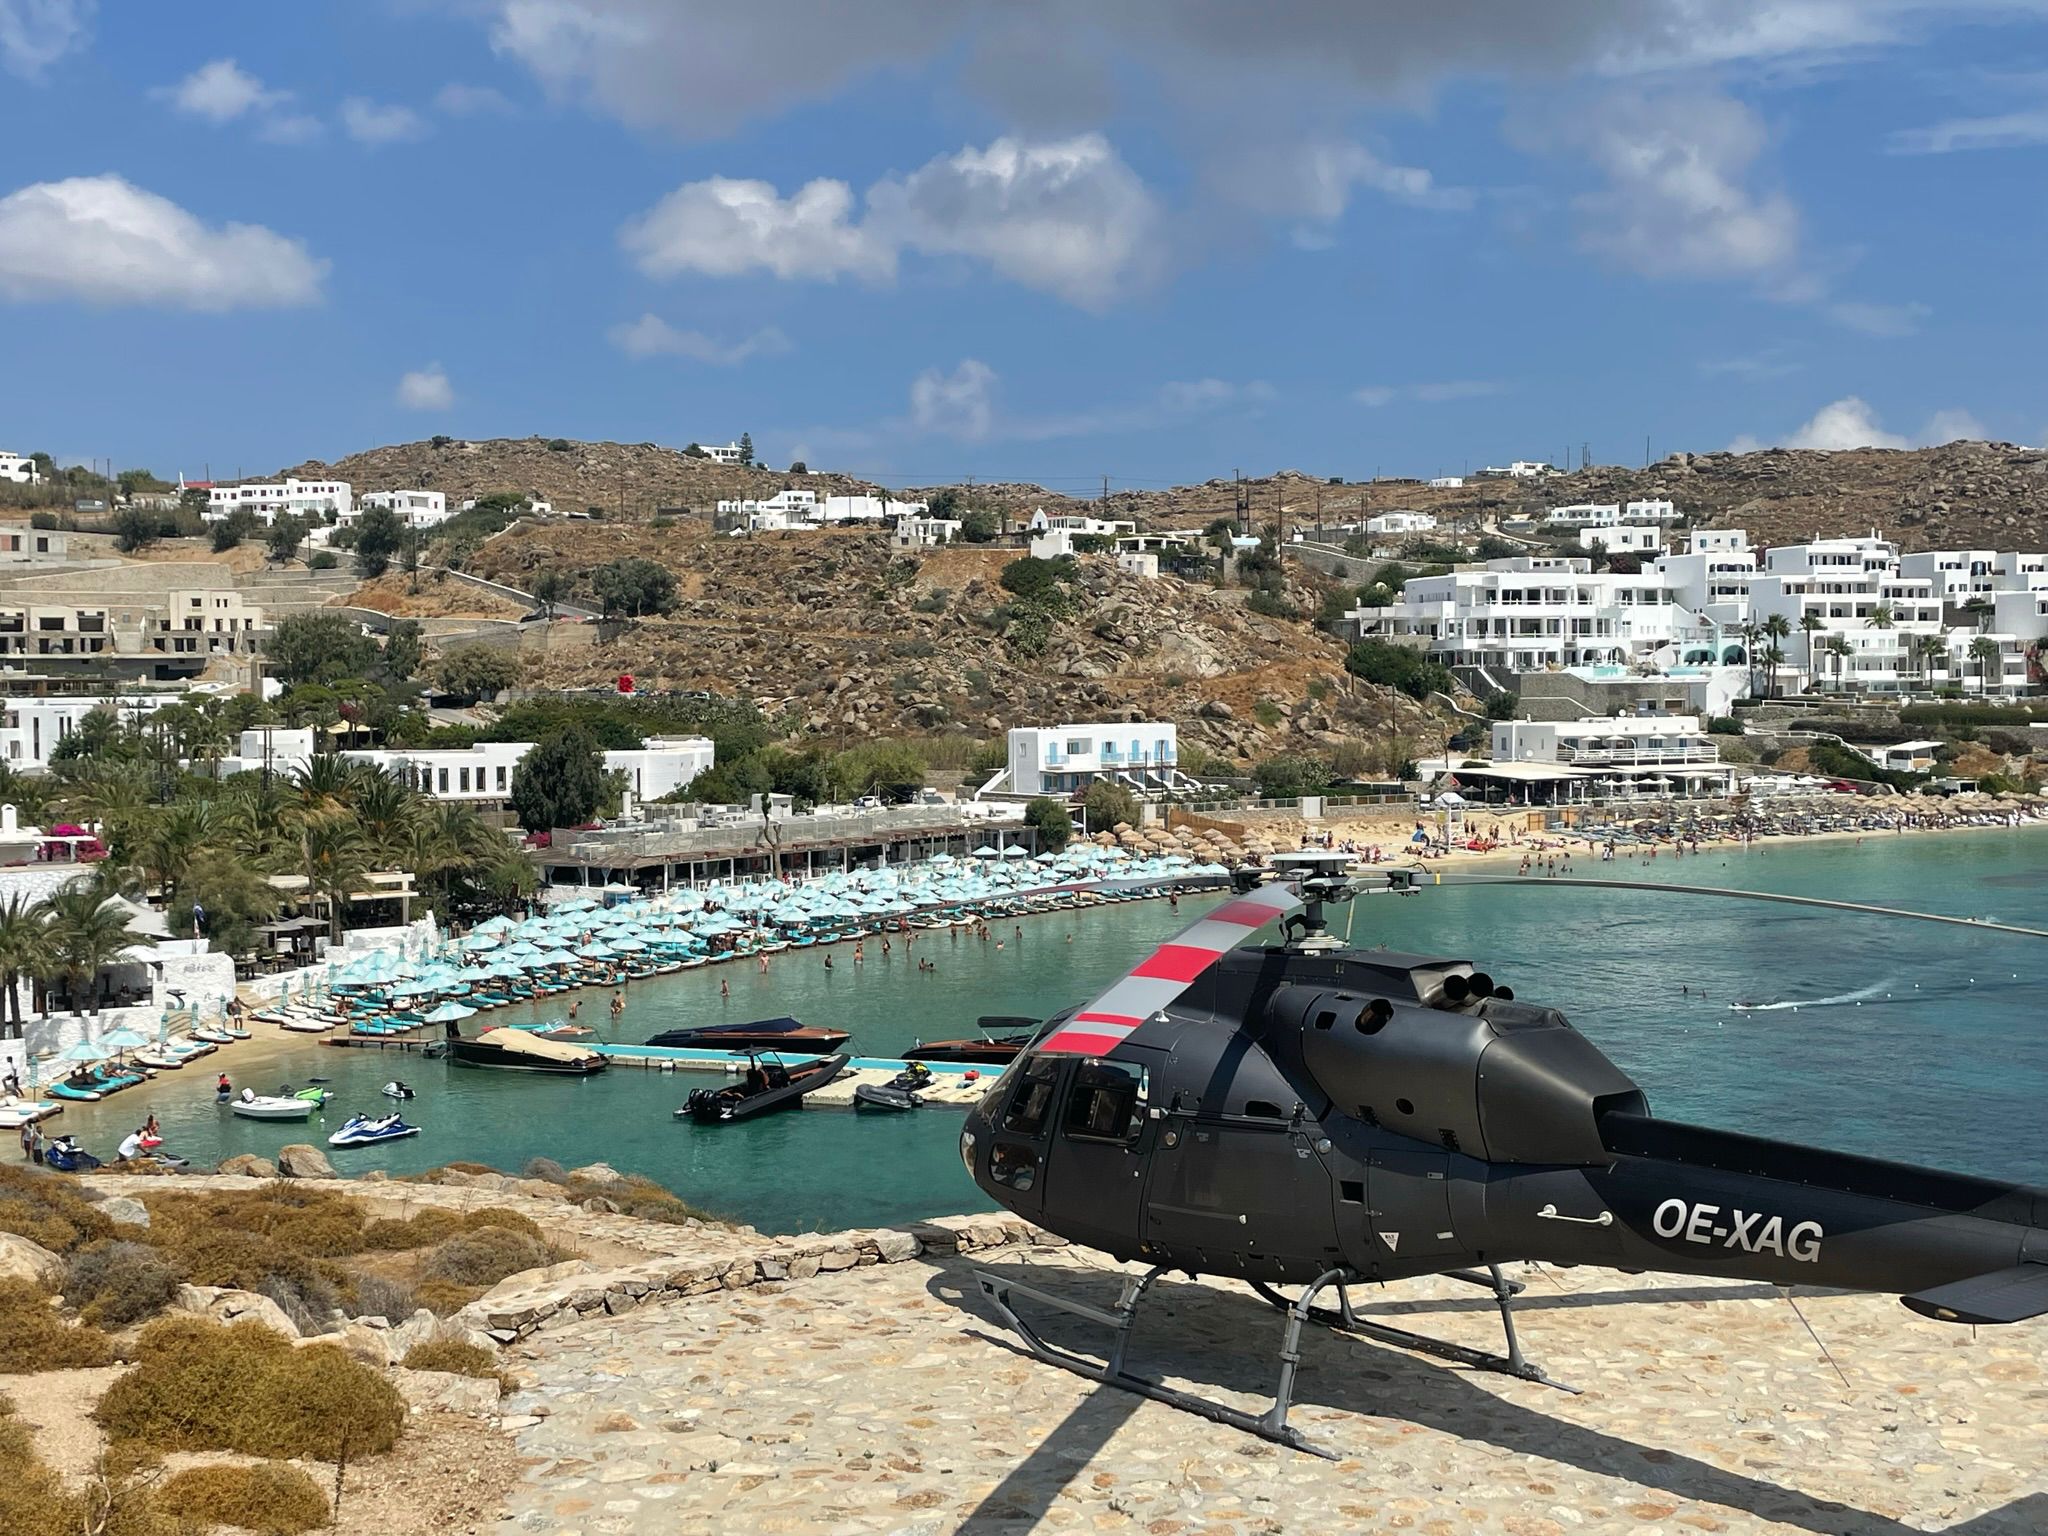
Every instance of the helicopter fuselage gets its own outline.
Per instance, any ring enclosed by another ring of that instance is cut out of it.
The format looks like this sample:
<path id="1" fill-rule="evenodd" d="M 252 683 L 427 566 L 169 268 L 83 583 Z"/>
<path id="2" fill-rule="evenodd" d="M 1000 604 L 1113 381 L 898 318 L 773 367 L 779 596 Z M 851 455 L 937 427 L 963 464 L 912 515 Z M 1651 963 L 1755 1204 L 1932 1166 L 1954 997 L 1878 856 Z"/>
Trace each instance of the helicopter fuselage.
<path id="1" fill-rule="evenodd" d="M 979 1186 L 1004 1206 L 1073 1241 L 1148 1265 L 1276 1283 L 1306 1283 L 1339 1268 L 1362 1280 L 1391 1280 L 1525 1258 L 1911 1294 L 2013 1269 L 2033 1294 L 2048 1275 L 2048 1192 L 1655 1120 L 1640 1089 L 1555 1010 L 1512 999 L 1464 961 L 1356 950 L 1274 945 L 1230 951 L 1122 1040 L 1095 1043 L 1056 1017 L 968 1116 L 961 1152 Z"/>

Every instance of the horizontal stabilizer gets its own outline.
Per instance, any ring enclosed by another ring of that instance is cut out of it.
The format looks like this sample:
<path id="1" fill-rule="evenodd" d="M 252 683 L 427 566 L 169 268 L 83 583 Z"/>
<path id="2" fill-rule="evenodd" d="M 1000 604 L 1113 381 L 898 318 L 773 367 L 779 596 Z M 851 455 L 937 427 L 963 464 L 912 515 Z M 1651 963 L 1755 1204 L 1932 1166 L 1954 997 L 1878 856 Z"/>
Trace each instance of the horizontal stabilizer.
<path id="1" fill-rule="evenodd" d="M 1940 1321 L 1979 1324 L 2004 1324 L 2022 1321 L 2048 1313 L 2048 1265 L 2028 1262 L 2007 1269 L 1944 1284 L 1901 1299 L 1914 1312 Z"/>

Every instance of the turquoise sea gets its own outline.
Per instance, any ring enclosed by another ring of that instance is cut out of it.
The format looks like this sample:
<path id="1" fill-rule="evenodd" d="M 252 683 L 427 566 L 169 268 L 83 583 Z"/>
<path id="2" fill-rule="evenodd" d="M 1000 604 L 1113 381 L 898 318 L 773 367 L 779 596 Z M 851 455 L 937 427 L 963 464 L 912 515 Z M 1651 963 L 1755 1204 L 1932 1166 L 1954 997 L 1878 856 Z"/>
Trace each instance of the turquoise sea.
<path id="1" fill-rule="evenodd" d="M 2048 941 L 1675 893 L 1441 886 L 1410 897 L 1370 896 L 1335 914 L 1359 944 L 1471 957 L 1524 998 L 1557 1006 L 1647 1090 L 1657 1114 L 2007 1179 L 2048 1184 L 2048 1026 L 2041 1005 Z M 323 1122 L 288 1127 L 235 1120 L 211 1101 L 212 1064 L 236 1073 L 234 1047 L 165 1083 L 152 1100 L 173 1149 L 200 1163 L 326 1136 L 353 1110 L 383 1107 L 378 1085 L 397 1074 L 420 1089 L 407 1113 L 425 1132 L 409 1142 L 331 1155 L 344 1172 L 380 1167 L 399 1173 L 465 1159 L 513 1170 L 535 1155 L 570 1165 L 599 1160 L 653 1177 L 695 1202 L 771 1232 L 858 1226 L 984 1205 L 956 1158 L 957 1111 L 878 1117 L 821 1109 L 719 1128 L 674 1121 L 671 1112 L 704 1076 L 617 1068 L 589 1081 L 561 1081 L 466 1069 L 395 1053 L 310 1047 L 236 1082 L 265 1091 L 319 1073 L 337 1094 Z M 860 966 L 841 945 L 828 972 L 818 951 L 784 953 L 764 976 L 748 962 L 633 984 L 617 1040 L 636 1041 L 679 1024 L 786 1014 L 852 1029 L 859 1051 L 886 1055 L 922 1039 L 966 1034 L 979 1013 L 1044 1014 L 1086 996 L 1198 913 L 1204 903 L 1151 901 L 1001 925 L 994 941 L 921 933 L 914 953 L 934 959 L 937 974 L 919 974 L 898 941 L 885 958 L 873 939 Z M 1587 877 L 1750 887 L 2048 926 L 2048 828 L 1819 843 L 1579 866 Z M 70 1109 L 56 1124 L 104 1155 L 146 1107 L 119 1099 Z M 604 1024 L 604 993 L 589 992 L 584 1022 Z"/>

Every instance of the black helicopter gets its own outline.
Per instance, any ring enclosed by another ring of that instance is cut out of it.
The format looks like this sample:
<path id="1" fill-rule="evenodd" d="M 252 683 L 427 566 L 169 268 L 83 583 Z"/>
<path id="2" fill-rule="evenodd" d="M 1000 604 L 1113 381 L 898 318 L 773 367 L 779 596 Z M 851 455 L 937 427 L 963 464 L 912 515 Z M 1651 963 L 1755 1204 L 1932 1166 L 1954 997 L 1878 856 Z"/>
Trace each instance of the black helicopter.
<path id="1" fill-rule="evenodd" d="M 1505 1263 L 1530 1260 L 1899 1294 L 1912 1311 L 1949 1323 L 2012 1323 L 2048 1313 L 2048 1191 L 1652 1118 L 1644 1092 L 1553 1008 L 1522 1000 L 1466 960 L 1349 949 L 1325 932 L 1324 904 L 1372 891 L 1411 892 L 1438 877 L 1406 869 L 1354 878 L 1341 855 L 1281 855 L 1281 882 L 1245 890 L 1163 944 L 1096 1000 L 1050 1019 L 969 1115 L 959 1145 L 970 1174 L 997 1202 L 1068 1239 L 1151 1268 L 1127 1279 L 1114 1311 L 1085 1307 L 1014 1279 L 978 1272 L 979 1288 L 1038 1358 L 1302 1450 L 1322 1452 L 1287 1425 L 1301 1325 L 1310 1320 L 1557 1387 L 1519 1348 Z M 1123 1358 L 1145 1293 L 1168 1271 L 1240 1278 L 1287 1315 L 1274 1404 L 1256 1417 L 1127 1372 Z M 1504 1324 L 1505 1354 L 1485 1354 L 1358 1318 L 1347 1287 L 1443 1274 L 1492 1289 Z M 1015 1310 L 1019 1296 L 1113 1328 L 1104 1365 L 1049 1345 Z M 1284 919 L 1283 942 L 1238 948 L 1254 930 Z M 1313 1304 L 1334 1288 L 1336 1312 Z M 1829 908 L 1853 904 L 1770 897 Z"/>

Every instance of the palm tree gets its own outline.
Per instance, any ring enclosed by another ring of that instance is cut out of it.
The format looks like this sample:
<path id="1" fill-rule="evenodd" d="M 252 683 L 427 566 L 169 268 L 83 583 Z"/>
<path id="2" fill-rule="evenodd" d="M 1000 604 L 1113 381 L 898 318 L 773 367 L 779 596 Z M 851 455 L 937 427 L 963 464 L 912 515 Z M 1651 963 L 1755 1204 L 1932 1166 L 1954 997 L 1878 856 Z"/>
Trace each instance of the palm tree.
<path id="1" fill-rule="evenodd" d="M 1836 659 L 1836 679 L 1838 688 L 1846 688 L 1846 667 L 1848 659 L 1854 654 L 1854 648 L 1846 638 L 1836 634 L 1823 643 L 1823 650 Z"/>
<path id="2" fill-rule="evenodd" d="M 351 804 L 355 821 L 380 860 L 392 861 L 408 841 L 412 826 L 424 809 L 417 796 L 407 785 L 384 771 L 370 774 L 355 790 Z"/>
<path id="3" fill-rule="evenodd" d="M 508 912 L 537 889 L 539 874 L 533 862 L 524 851 L 509 847 L 483 870 L 481 883 L 498 903 L 501 912 Z"/>
<path id="4" fill-rule="evenodd" d="M 361 785 L 359 765 L 328 753 L 314 757 L 292 780 L 300 815 L 308 823 L 347 817 Z"/>
<path id="5" fill-rule="evenodd" d="M 1740 626 L 1738 632 L 1743 641 L 1749 677 L 1749 693 L 1752 698 L 1757 695 L 1759 687 L 1759 675 L 1756 642 L 1761 631 L 1757 623 L 1750 621 Z"/>
<path id="6" fill-rule="evenodd" d="M 1825 628 L 1825 621 L 1817 612 L 1805 611 L 1800 616 L 1798 627 L 1805 638 L 1806 658 L 1806 668 L 1809 688 L 1814 687 L 1816 675 L 1816 634 Z"/>
<path id="7" fill-rule="evenodd" d="M 1969 649 L 1969 656 L 1979 663 L 1980 691 L 1986 695 L 1990 692 L 1989 674 L 1992 664 L 2001 660 L 2001 649 L 1997 641 L 1986 635 L 1980 635 L 1972 639 Z"/>
<path id="8" fill-rule="evenodd" d="M 97 882 L 85 881 L 69 885 L 48 899 L 47 941 L 49 948 L 47 975 L 62 979 L 65 1001 L 76 1009 L 79 997 L 105 966 L 120 962 L 132 948 L 156 945 L 156 937 L 131 929 L 131 913 L 124 904 L 109 897 Z M 92 1013 L 100 1012 L 96 989 L 90 997 Z"/>
<path id="9" fill-rule="evenodd" d="M 1791 632 L 1789 621 L 1781 613 L 1772 613 L 1761 626 L 1761 636 L 1770 642 L 1766 649 L 1767 674 L 1766 691 L 1768 695 L 1776 696 L 1776 674 L 1778 667 L 1784 661 L 1784 654 L 1778 642 L 1788 638 Z"/>
<path id="10" fill-rule="evenodd" d="M 365 837 L 353 821 L 338 817 L 307 822 L 301 834 L 301 872 L 307 878 L 309 895 L 327 901 L 330 919 L 330 942 L 340 944 L 346 902 L 360 885 L 370 865 Z"/>
<path id="11" fill-rule="evenodd" d="M 52 967 L 49 937 L 45 924 L 47 909 L 43 902 L 14 893 L 0 907 L 0 990 L 0 1038 L 23 1038 L 24 1029 L 19 987 L 24 978 L 39 978 L 49 973 Z"/>
<path id="12" fill-rule="evenodd" d="M 1939 635 L 1922 635 L 1915 638 L 1914 649 L 1919 665 L 1919 672 L 1923 680 L 1930 680 L 1934 661 L 1938 658 L 1947 658 L 1948 648 L 1946 637 Z"/>
<path id="13" fill-rule="evenodd" d="M 184 799 L 149 820 L 133 843 L 133 858 L 167 903 L 176 896 L 179 883 L 194 861 L 219 840 L 227 818 L 210 799 Z"/>

